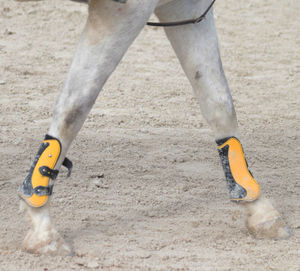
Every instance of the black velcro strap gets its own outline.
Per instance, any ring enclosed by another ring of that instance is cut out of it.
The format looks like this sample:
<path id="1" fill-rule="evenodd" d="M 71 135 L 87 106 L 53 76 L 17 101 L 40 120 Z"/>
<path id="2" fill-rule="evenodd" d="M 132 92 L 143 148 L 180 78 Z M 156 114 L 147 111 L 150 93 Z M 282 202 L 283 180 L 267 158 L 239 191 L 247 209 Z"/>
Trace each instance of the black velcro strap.
<path id="1" fill-rule="evenodd" d="M 49 185 L 51 186 L 38 186 L 34 188 L 34 193 L 39 196 L 43 196 L 45 195 L 49 196 L 52 195 L 53 189 L 53 185 Z"/>
<path id="2" fill-rule="evenodd" d="M 53 170 L 46 166 L 43 166 L 39 168 L 39 173 L 40 171 L 41 175 L 46 176 L 54 180 L 56 179 L 59 172 L 58 170 Z M 62 164 L 64 166 L 68 169 L 68 172 L 67 177 L 70 177 L 72 171 L 73 165 L 73 163 L 67 158 L 65 158 Z"/>
<path id="3" fill-rule="evenodd" d="M 73 165 L 72 161 L 70 160 L 66 157 L 64 160 L 62 165 L 66 167 L 68 170 L 67 178 L 68 177 L 70 177 L 72 171 Z"/>
<path id="4" fill-rule="evenodd" d="M 43 166 L 39 168 L 39 173 L 40 171 L 41 175 L 46 176 L 53 180 L 55 180 L 56 179 L 59 172 L 58 170 L 53 170 L 46 166 Z"/>

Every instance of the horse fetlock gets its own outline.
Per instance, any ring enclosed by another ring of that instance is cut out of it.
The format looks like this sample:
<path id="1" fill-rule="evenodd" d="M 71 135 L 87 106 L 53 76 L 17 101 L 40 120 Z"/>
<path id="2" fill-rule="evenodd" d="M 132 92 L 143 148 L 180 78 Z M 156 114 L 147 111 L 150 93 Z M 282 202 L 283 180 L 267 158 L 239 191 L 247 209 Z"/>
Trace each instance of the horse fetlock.
<path id="1" fill-rule="evenodd" d="M 23 242 L 23 246 L 25 250 L 31 253 L 45 254 L 66 255 L 70 255 L 72 252 L 70 248 L 52 225 L 50 218 L 48 204 L 40 208 L 35 208 L 30 206 L 23 201 L 21 201 L 22 210 L 26 211 L 28 217 L 31 223 L 31 227 L 25 238 Z"/>

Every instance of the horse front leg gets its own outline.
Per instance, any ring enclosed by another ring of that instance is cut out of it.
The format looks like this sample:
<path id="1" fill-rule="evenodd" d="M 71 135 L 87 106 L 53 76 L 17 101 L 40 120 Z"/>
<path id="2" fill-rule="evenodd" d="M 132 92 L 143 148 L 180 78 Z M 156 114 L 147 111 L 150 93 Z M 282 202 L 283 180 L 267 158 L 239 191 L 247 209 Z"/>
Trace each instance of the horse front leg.
<path id="1" fill-rule="evenodd" d="M 263 198 L 260 191 L 260 187 L 248 169 L 247 163 L 245 159 L 242 146 L 238 138 L 238 128 L 235 111 L 230 92 L 221 62 L 216 31 L 214 23 L 213 12 L 212 9 L 207 15 L 204 21 L 198 24 L 171 28 L 166 28 L 166 33 L 192 86 L 200 104 L 201 110 L 205 118 L 214 132 L 226 179 L 231 201 L 241 202 L 247 211 L 247 225 L 250 232 L 255 236 L 259 238 L 287 238 L 290 233 L 288 228 L 278 213 L 269 201 Z M 191 17 L 196 17 L 209 6 L 211 0 L 197 1 L 190 0 L 184 1 L 175 0 L 156 9 L 156 13 L 161 21 L 169 21 L 184 20 Z"/>
<path id="2" fill-rule="evenodd" d="M 25 248 L 31 252 L 44 253 L 70 253 L 70 249 L 64 242 L 52 225 L 49 213 L 49 198 L 52 193 L 53 183 L 58 173 L 59 168 L 63 165 L 71 167 L 70 161 L 65 159 L 68 148 L 82 126 L 98 95 L 104 84 L 127 50 L 130 45 L 144 26 L 156 6 L 157 0 L 151 0 L 131 1 L 124 6 L 110 0 L 90 0 L 89 5 L 89 14 L 87 23 L 80 40 L 62 91 L 56 103 L 50 128 L 39 150 L 28 175 L 20 187 L 19 194 L 25 204 L 31 223 L 32 227 L 24 241 Z"/>

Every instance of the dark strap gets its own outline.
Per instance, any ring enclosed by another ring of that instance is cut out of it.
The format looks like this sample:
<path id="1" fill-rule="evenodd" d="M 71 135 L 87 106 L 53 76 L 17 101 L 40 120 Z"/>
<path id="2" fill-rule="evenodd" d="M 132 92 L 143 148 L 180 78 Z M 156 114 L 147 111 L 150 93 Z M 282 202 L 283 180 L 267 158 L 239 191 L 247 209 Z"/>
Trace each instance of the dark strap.
<path id="1" fill-rule="evenodd" d="M 216 0 L 213 0 L 204 13 L 197 18 L 196 19 L 192 19 L 180 21 L 170 22 L 147 22 L 147 25 L 150 26 L 166 27 L 181 26 L 181 25 L 194 24 L 201 22 L 205 17 L 210 10 L 214 4 Z"/>
<path id="2" fill-rule="evenodd" d="M 195 19 L 186 20 L 173 22 L 147 22 L 146 24 L 149 26 L 168 27 L 185 25 L 190 24 L 195 24 L 200 22 L 204 19 L 206 15 L 212 7 L 214 3 L 217 0 L 213 0 L 212 2 L 202 15 Z M 123 3 L 123 4 L 127 2 L 127 0 L 113 0 L 113 1 L 121 3 Z M 88 0 L 71 0 L 74 1 L 79 2 L 83 2 L 88 3 Z"/>
<path id="3" fill-rule="evenodd" d="M 73 164 L 66 156 L 62 164 L 64 166 L 68 169 L 68 172 L 67 177 L 70 177 L 72 171 L 73 165 Z M 53 139 L 58 140 L 61 145 L 60 141 L 56 138 L 50 135 L 46 134 L 45 139 L 46 140 Z M 57 172 L 56 177 L 58 173 L 59 172 Z M 41 174 L 43 175 L 42 172 Z"/>
<path id="4" fill-rule="evenodd" d="M 54 170 L 49 168 L 50 167 L 45 166 L 41 166 L 39 169 L 39 171 L 41 174 L 41 175 L 45 176 L 50 177 L 50 179 L 54 180 L 56 179 L 59 172 L 58 170 Z"/>
<path id="5" fill-rule="evenodd" d="M 49 196 L 52 195 L 53 189 L 53 185 L 49 185 L 51 186 L 38 186 L 34 188 L 34 193 L 39 196 L 43 196 L 45 195 Z"/>
<path id="6" fill-rule="evenodd" d="M 38 186 L 34 188 L 34 193 L 39 196 L 43 196 L 45 195 L 49 196 L 52 195 L 53 189 L 53 185 L 48 185 L 50 186 Z M 39 173 L 40 171 L 41 175 L 46 176 L 53 180 L 55 180 L 56 179 L 59 172 L 58 170 L 53 170 L 46 166 L 43 166 L 39 168 Z M 68 173 L 67 177 L 69 177 L 71 174 L 73 163 L 67 158 L 65 158 L 62 165 L 66 167 L 68 169 Z"/>
<path id="7" fill-rule="evenodd" d="M 62 165 L 66 167 L 68 170 L 67 178 L 68 177 L 70 177 L 72 171 L 73 165 L 72 161 L 70 160 L 66 157 L 64 160 Z"/>
<path id="8" fill-rule="evenodd" d="M 54 170 L 49 168 L 50 167 L 45 166 L 41 166 L 39 169 L 39 173 L 40 171 L 41 175 L 46 176 L 53 180 L 55 180 L 56 179 L 59 172 L 58 170 Z M 62 164 L 64 166 L 68 169 L 68 172 L 67 177 L 69 177 L 71 175 L 73 164 L 68 158 L 65 158 Z"/>

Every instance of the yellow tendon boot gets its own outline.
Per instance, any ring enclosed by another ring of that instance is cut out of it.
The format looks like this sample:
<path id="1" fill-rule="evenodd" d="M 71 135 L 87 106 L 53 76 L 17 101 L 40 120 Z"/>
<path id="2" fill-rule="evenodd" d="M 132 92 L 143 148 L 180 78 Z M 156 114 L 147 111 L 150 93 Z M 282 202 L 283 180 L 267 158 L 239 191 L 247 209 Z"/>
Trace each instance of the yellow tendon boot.
<path id="1" fill-rule="evenodd" d="M 59 172 L 60 171 L 54 169 L 59 158 L 61 153 L 61 144 L 58 139 L 48 135 L 46 135 L 45 139 L 42 143 L 40 147 L 33 163 L 30 169 L 29 173 L 19 188 L 18 195 L 29 205 L 33 207 L 41 207 L 46 204 L 50 195 L 52 195 L 53 188 L 53 184 L 50 182 L 55 180 Z M 63 165 L 68 168 L 69 172 L 68 175 L 69 177 L 72 169 L 72 162 L 67 158 L 64 159 Z"/>
<path id="2" fill-rule="evenodd" d="M 227 183 L 227 187 L 229 191 L 231 201 L 254 201 L 259 197 L 260 193 L 260 186 L 253 177 L 249 170 L 244 154 L 242 146 L 240 142 L 236 137 L 230 137 L 215 141 L 218 146 L 218 150 L 221 160 Z"/>

